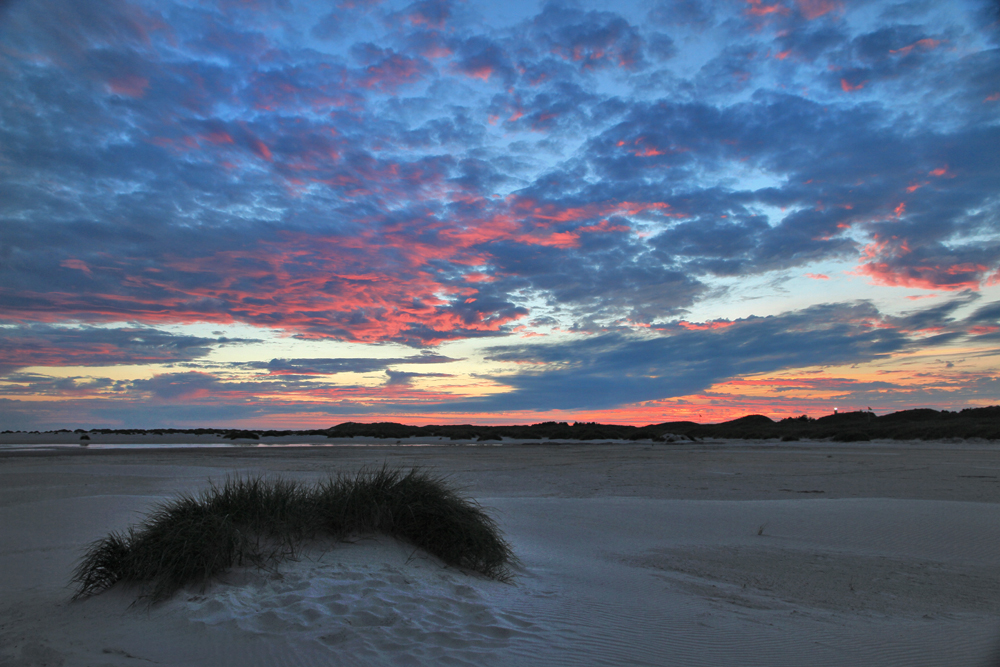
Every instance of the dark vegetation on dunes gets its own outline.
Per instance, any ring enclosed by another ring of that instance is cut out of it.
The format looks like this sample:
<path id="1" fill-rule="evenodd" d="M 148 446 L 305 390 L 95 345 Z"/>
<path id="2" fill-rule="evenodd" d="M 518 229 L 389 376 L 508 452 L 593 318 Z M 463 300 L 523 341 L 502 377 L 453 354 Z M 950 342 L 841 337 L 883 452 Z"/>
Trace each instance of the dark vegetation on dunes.
<path id="1" fill-rule="evenodd" d="M 72 576 L 77 589 L 74 599 L 90 597 L 120 583 L 142 587 L 142 597 L 154 602 L 166 599 L 185 585 L 205 582 L 234 566 L 269 568 L 294 555 L 302 544 L 319 537 L 343 538 L 355 534 L 384 533 L 423 549 L 448 564 L 503 581 L 510 579 L 509 566 L 515 557 L 493 521 L 476 502 L 461 497 L 441 479 L 415 469 L 405 472 L 384 467 L 363 470 L 352 476 L 341 475 L 312 486 L 278 478 L 246 477 L 229 478 L 222 487 L 212 485 L 197 497 L 183 496 L 156 507 L 140 524 L 92 543 Z"/>
<path id="2" fill-rule="evenodd" d="M 970 408 L 955 412 L 926 409 L 907 410 L 881 416 L 865 411 L 834 414 L 814 419 L 804 416 L 775 421 L 763 415 L 751 415 L 720 424 L 699 424 L 691 421 L 669 422 L 640 427 L 586 422 L 547 422 L 529 425 L 490 426 L 470 425 L 444 425 L 412 426 L 390 422 L 366 423 L 347 422 L 325 429 L 301 430 L 248 430 L 216 428 L 178 429 L 94 429 L 88 432 L 77 428 L 76 433 L 132 435 L 165 435 L 172 434 L 215 435 L 226 439 L 259 441 L 263 437 L 294 436 L 325 436 L 331 438 L 361 437 L 399 440 L 412 437 L 441 437 L 457 441 L 498 441 L 504 438 L 527 440 L 654 440 L 717 438 L 750 439 L 832 439 L 838 441 L 860 441 L 879 438 L 906 440 L 960 438 L 1000 439 L 1000 405 L 981 408 Z"/>
<path id="3" fill-rule="evenodd" d="M 1000 439 L 1000 405 L 991 407 L 967 409 L 957 412 L 922 409 L 902 411 L 879 417 L 872 412 L 862 411 L 835 414 L 815 419 L 804 416 L 776 421 L 762 415 L 751 415 L 720 424 L 700 424 L 688 421 L 663 423 L 640 427 L 591 423 L 548 422 L 526 426 L 480 426 L 468 425 L 416 427 L 392 423 L 361 424 L 348 422 L 328 429 L 323 432 L 330 438 L 359 436 L 392 439 L 420 436 L 447 437 L 454 440 L 498 441 L 503 437 L 522 439 L 592 440 L 607 439 L 663 441 L 681 439 L 721 438 L 744 439 L 779 439 L 790 441 L 801 439 L 832 439 L 836 441 L 861 441 L 879 438 L 912 440 L 917 439 L 970 438 Z"/>

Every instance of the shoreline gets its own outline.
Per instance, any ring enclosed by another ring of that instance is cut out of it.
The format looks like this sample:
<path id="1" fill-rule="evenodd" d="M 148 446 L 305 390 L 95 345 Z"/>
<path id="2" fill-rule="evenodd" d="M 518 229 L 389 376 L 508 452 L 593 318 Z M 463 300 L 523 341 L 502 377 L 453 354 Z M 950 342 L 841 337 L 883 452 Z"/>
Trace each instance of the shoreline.
<path id="1" fill-rule="evenodd" d="M 549 422 L 495 426 L 470 424 L 449 424 L 418 426 L 387 422 L 368 423 L 346 422 L 324 429 L 274 430 L 221 428 L 93 429 L 18 432 L 6 431 L 0 434 L 0 443 L 18 441 L 33 443 L 68 443 L 119 442 L 123 439 L 138 438 L 166 443 L 182 440 L 202 443 L 226 440 L 239 443 L 339 440 L 365 438 L 388 442 L 417 439 L 427 443 L 447 441 L 472 441 L 481 442 L 559 440 L 580 441 L 614 440 L 669 443 L 714 440 L 762 440 L 777 439 L 787 442 L 806 440 L 829 440 L 844 442 L 973 439 L 1000 442 L 1000 405 L 977 408 L 967 408 L 957 412 L 928 409 L 911 409 L 879 416 L 870 411 L 844 412 L 813 418 L 803 415 L 775 421 L 764 415 L 749 415 L 723 423 L 703 424 L 688 421 L 668 422 L 639 426 L 590 422 Z"/>
<path id="2" fill-rule="evenodd" d="M 827 437 L 784 440 L 779 437 L 716 437 L 708 436 L 696 438 L 678 437 L 674 440 L 606 438 L 577 439 L 561 437 L 521 438 L 511 437 L 483 440 L 474 437 L 454 438 L 443 436 L 415 436 L 398 438 L 365 436 L 341 437 L 330 437 L 323 435 L 263 435 L 256 439 L 246 438 L 230 439 L 217 434 L 165 433 L 128 434 L 88 432 L 89 440 L 81 440 L 79 433 L 51 432 L 30 433 L 20 432 L 0 433 L 0 447 L 75 446 L 84 449 L 97 447 L 130 445 L 138 447 L 154 447 L 158 445 L 190 445 L 194 447 L 212 446 L 250 448 L 261 446 L 322 446 L 326 445 L 349 446 L 482 446 L 583 445 L 622 445 L 665 446 L 669 447 L 728 444 L 749 446 L 766 445 L 796 446 L 801 445 L 816 445 L 883 446 L 889 444 L 912 446 L 923 443 L 933 446 L 945 444 L 974 444 L 993 445 L 1000 449 L 1000 441 L 978 437 L 945 437 L 922 439 L 875 438 L 861 441 L 837 441 Z"/>

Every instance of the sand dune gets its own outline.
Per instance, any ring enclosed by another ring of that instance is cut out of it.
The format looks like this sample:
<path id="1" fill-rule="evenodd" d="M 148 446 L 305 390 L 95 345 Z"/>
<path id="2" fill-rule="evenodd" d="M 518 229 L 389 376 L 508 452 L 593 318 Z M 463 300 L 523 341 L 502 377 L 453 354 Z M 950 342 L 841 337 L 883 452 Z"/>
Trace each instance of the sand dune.
<path id="1" fill-rule="evenodd" d="M 683 448 L 622 446 L 385 449 L 106 453 L 96 456 L 6 456 L 0 459 L 0 665 L 767 665 L 988 665 L 1000 637 L 1000 500 L 995 480 L 1000 458 L 990 447 L 924 444 L 877 449 L 842 446 L 772 448 L 687 446 Z M 204 589 L 190 588 L 154 607 L 132 606 L 134 592 L 116 588 L 88 600 L 70 603 L 69 573 L 87 542 L 136 521 L 153 503 L 236 471 L 258 471 L 311 480 L 336 470 L 383 462 L 422 465 L 447 474 L 495 515 L 521 561 L 511 585 L 454 570 L 404 544 L 377 535 L 311 545 L 275 571 L 237 570 Z"/>
<path id="2" fill-rule="evenodd" d="M 531 619 L 492 601 L 490 593 L 503 585 L 457 572 L 404 544 L 377 537 L 366 537 L 353 544 L 330 545 L 329 549 L 307 551 L 275 573 L 246 573 L 201 595 L 195 594 L 176 602 L 192 620 L 230 631 L 285 637 L 297 645 L 319 644 L 314 649 L 330 648 L 354 661 L 395 663 L 404 655 L 418 663 L 480 664 L 521 638 L 541 638 L 542 630 Z"/>

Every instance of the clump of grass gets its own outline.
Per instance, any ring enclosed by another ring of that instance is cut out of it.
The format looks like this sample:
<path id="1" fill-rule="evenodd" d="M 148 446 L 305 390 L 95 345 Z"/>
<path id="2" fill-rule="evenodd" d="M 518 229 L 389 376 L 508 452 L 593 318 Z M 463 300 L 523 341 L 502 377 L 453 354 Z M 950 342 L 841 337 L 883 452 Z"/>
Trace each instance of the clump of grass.
<path id="1" fill-rule="evenodd" d="M 199 496 L 183 496 L 158 506 L 140 524 L 92 543 L 74 572 L 72 581 L 77 585 L 74 600 L 95 595 L 119 583 L 145 586 L 151 603 L 164 600 L 186 585 L 204 583 L 234 566 L 272 567 L 293 555 L 303 542 L 326 536 L 340 539 L 352 534 L 381 533 L 411 543 L 450 564 L 502 581 L 510 580 L 509 566 L 516 558 L 494 522 L 476 502 L 463 498 L 442 479 L 415 469 L 406 472 L 385 467 L 362 470 L 353 475 L 340 474 L 312 487 L 278 478 L 246 477 L 229 478 L 221 488 L 213 484 Z"/>

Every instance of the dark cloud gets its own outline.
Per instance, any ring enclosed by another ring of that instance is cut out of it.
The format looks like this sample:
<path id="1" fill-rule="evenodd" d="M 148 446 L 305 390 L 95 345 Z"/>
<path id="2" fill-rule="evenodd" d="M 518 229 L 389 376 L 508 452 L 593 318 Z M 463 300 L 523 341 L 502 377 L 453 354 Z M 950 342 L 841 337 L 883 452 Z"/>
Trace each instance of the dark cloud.
<path id="1" fill-rule="evenodd" d="M 488 82 L 492 77 L 509 85 L 516 77 L 516 72 L 507 54 L 501 45 L 486 36 L 478 35 L 467 38 L 457 44 L 457 55 L 454 65 L 455 71 L 472 78 Z"/>
<path id="2" fill-rule="evenodd" d="M 615 13 L 592 11 L 586 12 L 555 2 L 548 2 L 533 22 L 535 30 L 540 42 L 553 53 L 585 70 L 613 67 L 619 67 L 628 70 L 637 69 L 645 66 L 640 31 Z"/>
<path id="3" fill-rule="evenodd" d="M 234 389 L 222 383 L 212 374 L 197 372 L 188 372 L 157 375 L 150 379 L 143 379 L 132 381 L 131 386 L 132 390 L 151 394 L 154 399 L 172 401 L 183 399 L 189 400 L 211 396 L 221 397 Z"/>
<path id="4" fill-rule="evenodd" d="M 972 325 L 1000 325 L 1000 300 L 980 307 L 967 318 L 967 322 Z"/>
<path id="5" fill-rule="evenodd" d="M 426 353 L 402 358 L 319 358 L 297 359 L 273 359 L 268 362 L 244 362 L 233 365 L 240 368 L 264 371 L 273 375 L 330 375 L 347 372 L 356 373 L 368 373 L 386 370 L 390 366 L 405 364 L 436 364 L 453 362 L 460 360 L 437 354 Z"/>
<path id="6" fill-rule="evenodd" d="M 647 38 L 647 47 L 651 55 L 660 60 L 666 60 L 676 55 L 678 50 L 674 41 L 670 36 L 659 32 L 652 32 Z"/>
<path id="7" fill-rule="evenodd" d="M 843 48 L 848 41 L 848 36 L 836 25 L 824 24 L 817 27 L 786 32 L 777 38 L 778 50 L 773 56 L 783 61 L 791 57 L 791 64 L 801 60 L 813 62 L 836 48 Z"/>
<path id="8" fill-rule="evenodd" d="M 692 27 L 698 30 L 703 30 L 713 24 L 715 8 L 713 0 L 658 0 L 649 11 L 647 17 L 654 23 L 667 26 L 679 26 Z"/>
<path id="9" fill-rule="evenodd" d="M 409 5 L 402 13 L 412 25 L 439 29 L 443 28 L 452 14 L 452 3 L 448 0 L 426 0 Z"/>
<path id="10" fill-rule="evenodd" d="M 739 93 L 756 86 L 756 75 L 761 68 L 762 45 L 754 43 L 743 43 L 729 46 L 703 66 L 695 80 L 695 84 L 702 96 L 729 95 Z"/>
<path id="11" fill-rule="evenodd" d="M 423 377 L 455 377 L 451 374 L 441 373 L 419 373 L 387 370 L 385 374 L 389 377 L 386 383 L 387 386 L 407 386 L 411 383 L 413 379 Z"/>
<path id="12" fill-rule="evenodd" d="M 0 326 L 0 375 L 5 375 L 15 369 L 36 366 L 95 366 L 160 364 L 182 362 L 202 358 L 219 346 L 260 342 L 251 339 L 209 338 L 174 334 L 152 328 L 107 328 L 87 326 L 72 327 L 33 323 Z"/>
<path id="13" fill-rule="evenodd" d="M 108 390 L 120 390 L 120 384 L 108 378 L 78 377 L 53 377 L 40 374 L 28 373 L 12 373 L 4 376 L 4 384 L 0 386 L 0 393 L 9 396 L 50 396 L 62 398 L 90 395 Z"/>
<path id="14" fill-rule="evenodd" d="M 107 2 L 64 2 L 60 0 L 12 3 L 3 10 L 6 16 L 4 36 L 11 44 L 46 54 L 56 54 L 66 60 L 59 64 L 74 65 L 70 58 L 98 54 L 106 49 L 124 46 L 141 48 L 149 44 L 151 24 L 155 24 L 155 18 L 124 1 L 114 0 Z"/>
<path id="15" fill-rule="evenodd" d="M 450 56 L 456 47 L 456 42 L 454 38 L 438 30 L 414 30 L 405 34 L 402 39 L 407 51 L 416 53 L 426 58 L 438 59 Z"/>
<path id="16" fill-rule="evenodd" d="M 869 303 L 819 305 L 775 316 L 749 318 L 690 329 L 676 324 L 653 328 L 664 333 L 643 335 L 616 333 L 590 336 L 562 343 L 545 343 L 490 348 L 489 360 L 525 364 L 530 370 L 493 379 L 511 387 L 512 391 L 463 403 L 468 410 L 530 410 L 541 404 L 547 409 L 601 409 L 704 392 L 709 386 L 727 379 L 806 366 L 834 366 L 872 362 L 902 350 L 944 345 L 970 337 L 996 336 L 1000 329 L 1000 310 L 995 302 L 959 318 L 956 311 L 979 298 L 971 291 L 934 307 L 915 310 L 901 316 L 886 316 Z M 887 385 L 877 383 L 849 388 L 855 398 L 885 390 Z M 899 391 L 913 391 L 902 384 Z"/>
<path id="17" fill-rule="evenodd" d="M 395 53 L 391 50 L 384 50 L 377 58 L 370 60 L 365 69 L 357 74 L 358 84 L 364 89 L 373 89 L 383 92 L 395 92 L 399 87 L 419 81 L 426 77 L 432 70 L 430 64 L 422 58 L 414 58 L 403 54 Z"/>
<path id="18" fill-rule="evenodd" d="M 927 34 L 921 26 L 913 25 L 893 25 L 859 36 L 852 41 L 852 48 L 853 56 L 861 62 L 874 63 L 890 60 L 896 55 L 907 56 L 936 48 L 937 44 L 930 44 L 937 41 Z"/>
<path id="19" fill-rule="evenodd" d="M 715 331 L 677 331 L 662 336 L 633 336 L 618 334 L 592 336 L 562 344 L 541 344 L 491 348 L 490 360 L 542 364 L 543 370 L 494 379 L 509 385 L 513 391 L 472 402 L 481 409 L 528 409 L 542 404 L 551 409 L 595 409 L 696 393 L 725 378 L 809 365 L 848 364 L 883 358 L 907 346 L 908 337 L 892 329 L 873 327 L 870 322 L 881 319 L 878 311 L 869 304 L 817 306 L 779 316 L 747 318 Z"/>
<path id="20" fill-rule="evenodd" d="M 345 27 L 345 22 L 350 22 L 350 18 L 346 17 L 341 12 L 335 11 L 321 17 L 310 29 L 310 34 L 317 39 L 328 40 L 336 39 L 343 34 Z"/>

